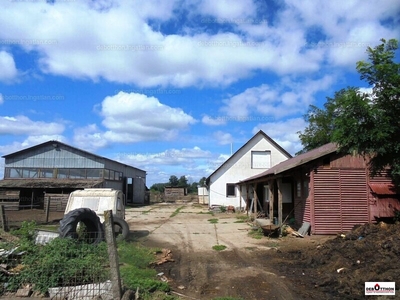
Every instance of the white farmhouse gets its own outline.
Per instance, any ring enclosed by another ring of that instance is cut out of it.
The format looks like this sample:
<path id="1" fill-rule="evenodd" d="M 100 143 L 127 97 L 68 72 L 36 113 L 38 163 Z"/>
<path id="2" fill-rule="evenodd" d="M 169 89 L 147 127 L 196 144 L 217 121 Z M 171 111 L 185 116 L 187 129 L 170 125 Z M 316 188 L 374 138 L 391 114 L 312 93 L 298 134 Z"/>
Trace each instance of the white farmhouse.
<path id="1" fill-rule="evenodd" d="M 224 206 L 245 207 L 248 193 L 246 190 L 240 190 L 238 182 L 252 176 L 257 175 L 267 170 L 277 164 L 287 159 L 293 157 L 285 150 L 266 134 L 261 130 L 256 134 L 230 157 L 206 179 L 206 183 L 209 195 L 209 207 L 219 205 Z"/>

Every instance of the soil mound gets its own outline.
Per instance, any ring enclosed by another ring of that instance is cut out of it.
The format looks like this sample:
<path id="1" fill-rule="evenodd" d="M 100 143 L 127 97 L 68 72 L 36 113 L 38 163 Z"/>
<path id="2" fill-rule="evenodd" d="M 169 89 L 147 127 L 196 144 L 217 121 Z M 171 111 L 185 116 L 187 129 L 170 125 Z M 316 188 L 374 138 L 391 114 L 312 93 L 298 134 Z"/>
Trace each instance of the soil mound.
<path id="1" fill-rule="evenodd" d="M 282 249 L 282 255 L 291 260 L 291 266 L 307 275 L 297 278 L 301 281 L 307 281 L 305 285 L 323 292 L 332 299 L 365 299 L 365 282 L 396 282 L 396 296 L 400 294 L 400 270 L 399 266 L 400 258 L 400 224 L 377 223 L 354 227 L 352 231 L 327 241 L 323 244 L 304 249 L 290 250 L 286 253 Z"/>

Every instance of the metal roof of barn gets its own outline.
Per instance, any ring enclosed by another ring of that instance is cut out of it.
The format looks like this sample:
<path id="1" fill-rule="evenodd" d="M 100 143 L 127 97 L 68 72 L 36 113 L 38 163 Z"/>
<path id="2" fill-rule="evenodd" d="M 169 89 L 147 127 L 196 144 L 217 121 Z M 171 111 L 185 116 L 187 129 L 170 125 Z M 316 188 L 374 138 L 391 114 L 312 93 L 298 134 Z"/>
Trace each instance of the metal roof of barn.
<path id="1" fill-rule="evenodd" d="M 51 140 L 46 142 L 27 148 L 5 155 L 1 156 L 4 158 L 12 158 L 13 156 L 21 154 L 26 153 L 33 150 L 50 144 L 57 145 L 57 144 L 62 145 L 68 148 L 76 150 L 76 151 L 102 159 L 120 164 L 121 165 L 139 170 L 145 172 L 144 170 L 113 160 L 90 152 L 80 149 L 56 140 Z"/>

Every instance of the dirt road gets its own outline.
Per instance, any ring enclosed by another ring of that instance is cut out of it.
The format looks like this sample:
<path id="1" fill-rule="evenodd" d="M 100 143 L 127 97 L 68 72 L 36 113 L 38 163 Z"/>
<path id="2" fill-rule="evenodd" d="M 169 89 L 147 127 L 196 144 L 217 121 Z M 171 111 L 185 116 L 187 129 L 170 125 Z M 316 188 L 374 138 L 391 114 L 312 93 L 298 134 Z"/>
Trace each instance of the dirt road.
<path id="1" fill-rule="evenodd" d="M 139 208 L 131 208 L 127 210 L 127 220 L 130 225 L 132 236 L 146 246 L 171 249 L 175 261 L 162 264 L 158 268 L 168 279 L 173 290 L 193 299 L 212 299 L 216 297 L 229 296 L 248 300 L 255 299 L 301 299 L 289 281 L 283 276 L 279 276 L 272 268 L 267 258 L 269 254 L 275 251 L 276 241 L 266 238 L 256 239 L 248 235 L 251 226 L 246 223 L 240 223 L 236 214 L 219 213 L 212 215 L 208 214 L 207 207 L 189 204 L 160 204 Z M 214 245 L 223 245 L 227 247 L 224 251 L 213 250 Z"/>

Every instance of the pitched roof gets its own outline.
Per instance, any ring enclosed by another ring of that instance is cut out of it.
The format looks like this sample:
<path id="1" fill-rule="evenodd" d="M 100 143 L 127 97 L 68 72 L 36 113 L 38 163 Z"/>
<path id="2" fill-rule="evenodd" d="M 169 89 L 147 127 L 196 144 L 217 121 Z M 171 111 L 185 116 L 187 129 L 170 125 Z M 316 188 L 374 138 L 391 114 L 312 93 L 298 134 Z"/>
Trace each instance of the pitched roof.
<path id="1" fill-rule="evenodd" d="M 261 134 L 265 139 L 273 145 L 279 150 L 286 156 L 289 158 L 291 158 L 292 157 L 290 153 L 289 153 L 277 143 L 274 140 L 261 130 L 259 130 L 254 136 L 241 147 L 233 154 L 212 173 L 208 176 L 206 180 L 206 182 L 207 186 L 209 182 L 212 175 L 213 175 L 234 157 L 238 152 L 252 142 L 257 136 Z"/>
<path id="2" fill-rule="evenodd" d="M 127 166 L 141 171 L 145 171 L 138 168 L 131 166 L 125 164 L 102 156 L 74 147 L 56 140 L 52 140 L 27 148 L 2 156 L 4 158 L 9 158 L 13 156 L 31 151 L 35 149 L 37 149 L 50 144 L 57 144 L 62 145 L 66 147 L 95 157 L 109 161 L 115 162 L 121 165 Z"/>
<path id="3" fill-rule="evenodd" d="M 328 143 L 318 148 L 311 150 L 307 152 L 291 158 L 280 163 L 271 168 L 264 172 L 241 181 L 239 183 L 249 182 L 269 175 L 276 175 L 304 164 L 326 155 L 337 151 L 338 149 L 337 145 L 333 143 Z"/>

